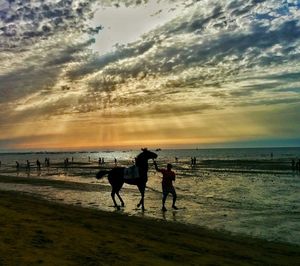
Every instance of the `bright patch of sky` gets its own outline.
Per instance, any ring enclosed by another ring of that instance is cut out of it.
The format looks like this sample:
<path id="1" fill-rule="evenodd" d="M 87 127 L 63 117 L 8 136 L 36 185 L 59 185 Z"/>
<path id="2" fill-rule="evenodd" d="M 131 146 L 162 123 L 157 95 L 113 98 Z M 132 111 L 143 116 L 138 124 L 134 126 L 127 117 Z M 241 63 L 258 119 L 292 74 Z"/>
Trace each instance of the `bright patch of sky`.
<path id="1" fill-rule="evenodd" d="M 147 3 L 133 7 L 121 6 L 117 8 L 115 6 L 107 7 L 99 7 L 98 11 L 96 11 L 93 19 L 91 22 L 91 27 L 103 26 L 103 28 L 95 38 L 96 42 L 92 45 L 92 49 L 100 54 L 104 54 L 113 51 L 117 45 L 124 45 L 139 40 L 142 35 L 160 26 L 176 17 L 183 12 L 182 7 L 180 8 L 178 4 L 165 2 L 165 3 L 151 0 Z"/>

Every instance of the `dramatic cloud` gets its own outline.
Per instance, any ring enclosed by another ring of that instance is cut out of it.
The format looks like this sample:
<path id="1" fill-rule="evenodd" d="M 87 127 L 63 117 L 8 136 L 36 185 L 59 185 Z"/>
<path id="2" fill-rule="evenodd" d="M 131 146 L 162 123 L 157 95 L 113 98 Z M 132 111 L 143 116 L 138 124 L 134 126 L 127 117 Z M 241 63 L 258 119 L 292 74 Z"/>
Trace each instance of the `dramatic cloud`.
<path id="1" fill-rule="evenodd" d="M 296 133 L 287 134 L 286 128 L 296 132 L 300 127 L 294 124 L 295 130 L 291 129 L 283 115 L 279 116 L 282 121 L 275 118 L 280 113 L 289 115 L 290 119 L 299 118 L 300 94 L 300 45 L 300 4 L 296 1 L 271 0 L 267 1 L 250 0 L 246 1 L 239 0 L 227 1 L 217 0 L 183 1 L 79 1 L 64 0 L 56 1 L 0 1 L 0 119 L 1 141 L 5 142 L 9 135 L 20 143 L 23 135 L 26 142 L 35 133 L 44 136 L 71 134 L 73 128 L 85 121 L 87 129 L 82 131 L 82 136 L 87 135 L 100 147 L 107 138 L 114 145 L 133 142 L 135 132 L 145 136 L 145 143 L 153 143 L 156 134 L 159 140 L 168 139 L 168 143 L 193 143 L 210 142 L 219 142 L 258 138 L 275 137 L 273 121 L 280 124 L 276 129 L 284 137 L 296 137 Z M 110 51 L 103 53 L 96 47 L 107 39 L 101 39 L 102 32 L 106 32 L 106 37 L 122 31 L 122 24 L 132 25 L 144 22 L 143 34 L 130 43 L 112 43 Z M 120 29 L 102 27 L 101 12 L 106 8 L 118 10 L 119 14 L 127 14 L 131 11 L 150 13 L 141 21 L 134 21 L 135 17 L 126 17 L 126 21 L 120 23 Z M 62 125 L 59 132 L 54 134 L 50 129 L 37 131 L 33 129 L 59 121 Z M 116 134 L 126 123 L 131 125 L 131 130 Z M 106 134 L 111 133 L 114 137 L 90 137 L 95 134 Z M 224 135 L 217 133 L 221 124 Z M 239 120 L 233 124 L 234 117 Z M 205 130 L 210 137 L 201 132 Z M 56 145 L 60 146 L 62 141 L 58 141 Z M 266 116 L 271 119 L 259 119 Z M 81 145 L 93 145 L 86 142 Z M 230 128 L 235 127 L 235 134 Z"/>

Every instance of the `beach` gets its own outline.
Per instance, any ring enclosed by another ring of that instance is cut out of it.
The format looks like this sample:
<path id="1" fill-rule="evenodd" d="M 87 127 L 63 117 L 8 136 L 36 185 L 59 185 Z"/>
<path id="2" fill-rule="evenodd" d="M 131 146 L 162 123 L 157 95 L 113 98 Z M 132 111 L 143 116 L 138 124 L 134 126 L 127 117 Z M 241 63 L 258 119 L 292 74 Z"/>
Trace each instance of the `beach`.
<path id="1" fill-rule="evenodd" d="M 137 265 L 300 265 L 300 246 L 267 241 L 244 236 L 234 236 L 227 233 L 205 229 L 201 227 L 141 217 L 133 217 L 115 212 L 107 212 L 50 202 L 23 193 L 9 192 L 1 192 L 0 199 L 0 265 Z"/>

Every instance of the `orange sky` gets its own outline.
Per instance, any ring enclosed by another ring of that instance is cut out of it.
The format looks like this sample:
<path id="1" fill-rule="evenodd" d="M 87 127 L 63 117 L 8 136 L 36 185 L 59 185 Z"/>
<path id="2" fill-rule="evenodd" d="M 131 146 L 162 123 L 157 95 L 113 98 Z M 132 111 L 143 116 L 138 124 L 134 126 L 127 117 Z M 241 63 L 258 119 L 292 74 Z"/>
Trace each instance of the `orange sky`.
<path id="1" fill-rule="evenodd" d="M 110 1 L 101 1 L 95 4 L 88 0 L 84 6 L 77 1 L 58 3 L 46 0 L 42 4 L 25 2 L 23 10 L 14 2 L 1 4 L 0 9 L 3 15 L 0 45 L 0 151 L 12 149 L 66 149 L 136 147 L 222 147 L 228 144 L 258 143 L 263 146 L 271 141 L 277 146 L 284 146 L 293 141 L 299 144 L 300 120 L 300 64 L 298 58 L 300 53 L 299 4 L 290 2 L 284 6 L 269 2 L 247 4 L 242 1 L 237 4 L 221 1 L 150 1 L 142 4 L 128 0 L 126 5 L 115 5 Z M 29 18 L 26 10 L 34 10 L 34 14 Z"/>

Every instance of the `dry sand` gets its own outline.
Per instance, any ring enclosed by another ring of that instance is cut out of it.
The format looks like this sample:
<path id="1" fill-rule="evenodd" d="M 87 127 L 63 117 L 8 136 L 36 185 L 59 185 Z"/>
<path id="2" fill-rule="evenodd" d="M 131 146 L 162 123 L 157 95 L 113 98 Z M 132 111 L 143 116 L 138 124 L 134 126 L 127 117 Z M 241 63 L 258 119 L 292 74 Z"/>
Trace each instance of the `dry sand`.
<path id="1" fill-rule="evenodd" d="M 300 265 L 300 246 L 268 242 L 243 236 L 234 236 L 193 226 L 189 226 L 170 222 L 152 220 L 141 217 L 130 217 L 116 213 L 111 213 L 52 203 L 23 194 L 10 192 L 0 192 L 0 265 L 152 265 Z"/>

